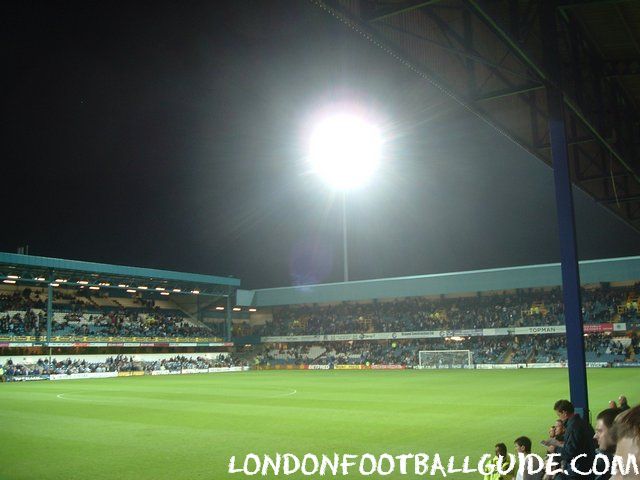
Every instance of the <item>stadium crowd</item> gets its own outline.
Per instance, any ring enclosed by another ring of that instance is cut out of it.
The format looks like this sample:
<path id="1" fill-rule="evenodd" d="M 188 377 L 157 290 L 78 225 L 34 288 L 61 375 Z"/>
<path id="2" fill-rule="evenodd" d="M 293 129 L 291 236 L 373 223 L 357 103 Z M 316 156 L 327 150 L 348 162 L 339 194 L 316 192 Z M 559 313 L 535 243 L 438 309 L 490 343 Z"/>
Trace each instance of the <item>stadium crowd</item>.
<path id="1" fill-rule="evenodd" d="M 255 328 L 252 333 L 263 336 L 308 335 L 405 331 L 472 329 L 549 325 L 560 325 L 564 323 L 561 289 L 523 291 L 512 294 L 490 295 L 432 300 L 418 297 L 385 302 L 374 301 L 367 303 L 345 303 L 328 306 L 287 306 L 274 309 L 273 320 Z M 638 322 L 638 284 L 631 288 L 610 288 L 582 289 L 584 323 L 604 323 L 617 321 Z"/>
<path id="2" fill-rule="evenodd" d="M 90 337 L 216 337 L 221 332 L 216 332 L 207 327 L 195 326 L 183 317 L 176 315 L 171 315 L 158 311 L 149 314 L 120 311 L 112 311 L 102 314 L 87 314 L 76 312 L 68 313 L 52 322 L 52 334 L 60 336 Z M 0 336 L 5 335 L 42 337 L 46 335 L 47 324 L 45 315 L 42 311 L 28 310 L 24 313 L 19 312 L 0 314 Z"/>
<path id="3" fill-rule="evenodd" d="M 191 369 L 200 369 L 242 366 L 246 364 L 239 360 L 232 355 L 228 354 L 220 354 L 214 359 L 199 357 L 194 358 L 183 356 L 177 356 L 166 359 L 157 360 L 152 362 L 144 362 L 144 371 L 159 371 L 163 370 L 176 371 Z"/>
<path id="4" fill-rule="evenodd" d="M 431 299 L 417 297 L 398 299 L 394 301 L 374 301 L 367 303 L 345 303 L 328 306 L 287 306 L 274 308 L 272 319 L 263 325 L 235 324 L 234 336 L 257 335 L 261 336 L 314 335 L 405 331 L 450 330 L 560 325 L 564 322 L 560 288 L 468 297 Z M 65 290 L 54 290 L 55 301 L 64 302 L 56 312 L 52 326 L 52 333 L 59 336 L 162 337 L 209 337 L 222 335 L 221 324 L 195 325 L 176 310 L 168 311 L 157 307 L 152 300 L 137 299 L 139 306 L 135 308 L 99 308 L 84 291 L 75 295 Z M 0 294 L 0 335 L 43 337 L 46 331 L 46 299 L 41 293 L 27 289 Z M 583 312 L 585 323 L 638 322 L 638 285 L 631 287 L 583 289 Z M 62 307 L 65 313 L 61 316 Z"/>
<path id="5" fill-rule="evenodd" d="M 126 337 L 208 337 L 221 336 L 222 332 L 206 326 L 196 326 L 179 311 L 160 308 L 153 299 L 134 298 L 129 299 L 136 307 L 101 307 L 87 291 L 75 291 L 55 289 L 53 302 L 54 308 L 54 320 L 52 324 L 52 334 L 59 336 Z M 0 336 L 26 336 L 41 337 L 46 334 L 46 293 L 41 289 L 22 288 L 0 293 Z"/>
<path id="6" fill-rule="evenodd" d="M 10 359 L 5 362 L 4 367 L 5 376 L 14 376 L 44 375 L 55 374 L 96 373 L 141 370 L 140 366 L 135 363 L 132 357 L 128 357 L 123 355 L 119 355 L 114 357 L 110 357 L 101 362 L 90 362 L 86 360 L 73 360 L 69 358 L 65 360 L 59 361 L 55 359 L 42 358 L 37 360 L 35 364 L 21 363 L 15 363 Z"/>
<path id="7" fill-rule="evenodd" d="M 231 354 L 221 353 L 213 358 L 199 356 L 195 358 L 179 355 L 169 358 L 150 361 L 140 360 L 135 360 L 133 356 L 121 355 L 108 357 L 103 361 L 92 361 L 68 358 L 64 360 L 41 358 L 34 363 L 15 363 L 10 359 L 0 366 L 7 377 L 14 377 L 39 375 L 62 374 L 91 373 L 144 371 L 148 372 L 162 370 L 179 371 L 187 369 L 201 369 L 219 367 L 241 366 L 247 364 Z"/>
<path id="8" fill-rule="evenodd" d="M 452 350 L 471 350 L 473 364 L 491 364 L 552 363 L 567 362 L 566 337 L 561 335 L 543 334 L 510 336 L 438 338 L 399 340 L 355 341 L 273 344 L 266 344 L 256 356 L 255 364 L 264 365 L 287 364 L 384 364 L 396 364 L 414 367 L 419 365 L 419 351 Z M 630 359 L 633 353 L 630 347 L 624 345 L 621 337 L 614 337 L 604 334 L 589 334 L 585 340 L 588 361 L 597 362 L 623 362 Z"/>

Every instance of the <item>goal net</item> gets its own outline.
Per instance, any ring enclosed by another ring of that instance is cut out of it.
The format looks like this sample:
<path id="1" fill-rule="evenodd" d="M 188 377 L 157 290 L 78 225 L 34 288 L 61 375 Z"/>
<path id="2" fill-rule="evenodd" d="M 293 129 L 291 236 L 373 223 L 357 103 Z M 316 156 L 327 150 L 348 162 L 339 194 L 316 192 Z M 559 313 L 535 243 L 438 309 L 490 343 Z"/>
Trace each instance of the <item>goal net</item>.
<path id="1" fill-rule="evenodd" d="M 428 369 L 469 368 L 472 364 L 472 355 L 470 350 L 432 350 L 428 351 L 419 351 L 419 368 Z"/>

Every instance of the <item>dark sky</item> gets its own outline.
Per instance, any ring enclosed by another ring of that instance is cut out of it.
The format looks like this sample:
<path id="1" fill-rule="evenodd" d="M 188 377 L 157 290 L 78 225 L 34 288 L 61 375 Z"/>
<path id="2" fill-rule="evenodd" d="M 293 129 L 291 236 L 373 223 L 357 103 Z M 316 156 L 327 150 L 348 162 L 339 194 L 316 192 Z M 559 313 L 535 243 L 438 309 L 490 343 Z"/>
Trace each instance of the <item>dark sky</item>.
<path id="1" fill-rule="evenodd" d="M 307 168 L 304 162 L 306 135 L 317 113 L 327 107 L 348 106 L 370 113 L 382 127 L 386 140 L 384 166 L 369 186 L 348 194 L 350 271 L 353 280 L 559 261 L 559 252 L 551 170 L 465 112 L 425 83 L 312 5 L 300 0 L 266 2 L 235 0 L 231 2 L 15 2 L 2 5 L 3 64 L 2 219 L 0 250 L 9 251 L 28 243 L 32 254 L 75 259 L 238 276 L 246 289 L 341 280 L 341 203 Z M 640 255 L 640 236 L 584 194 L 576 193 L 580 259 Z"/>

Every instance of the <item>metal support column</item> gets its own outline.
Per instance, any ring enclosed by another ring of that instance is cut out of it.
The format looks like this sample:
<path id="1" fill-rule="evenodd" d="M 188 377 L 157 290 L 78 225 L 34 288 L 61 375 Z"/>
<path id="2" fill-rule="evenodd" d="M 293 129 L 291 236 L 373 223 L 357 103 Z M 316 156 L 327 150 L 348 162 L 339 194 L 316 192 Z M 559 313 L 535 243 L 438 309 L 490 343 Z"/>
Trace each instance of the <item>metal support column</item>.
<path id="1" fill-rule="evenodd" d="M 570 390 L 570 396 L 576 410 L 584 418 L 589 419 L 587 380 L 585 359 L 583 321 L 581 307 L 580 281 L 577 250 L 573 198 L 569 166 L 568 146 L 564 116 L 564 101 L 560 88 L 562 80 L 559 74 L 561 68 L 559 63 L 555 2 L 543 2 L 541 17 L 541 21 L 546 59 L 550 72 L 556 74 L 553 80 L 557 83 L 547 85 L 547 99 L 549 115 L 549 132 L 554 176 L 561 256 L 562 288 L 566 329 Z"/>

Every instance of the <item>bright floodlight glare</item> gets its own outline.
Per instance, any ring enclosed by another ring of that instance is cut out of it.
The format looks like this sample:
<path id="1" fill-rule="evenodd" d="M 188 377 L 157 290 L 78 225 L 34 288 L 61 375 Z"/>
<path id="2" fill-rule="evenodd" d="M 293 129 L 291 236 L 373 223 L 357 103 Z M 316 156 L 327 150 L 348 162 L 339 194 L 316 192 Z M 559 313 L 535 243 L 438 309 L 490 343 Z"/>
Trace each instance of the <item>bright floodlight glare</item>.
<path id="1" fill-rule="evenodd" d="M 334 188 L 341 190 L 348 190 L 365 183 L 379 166 L 380 161 L 382 141 L 380 133 L 376 127 L 356 116 L 348 114 L 341 114 L 328 117 L 317 125 L 311 136 L 309 160 L 315 172 Z"/>

